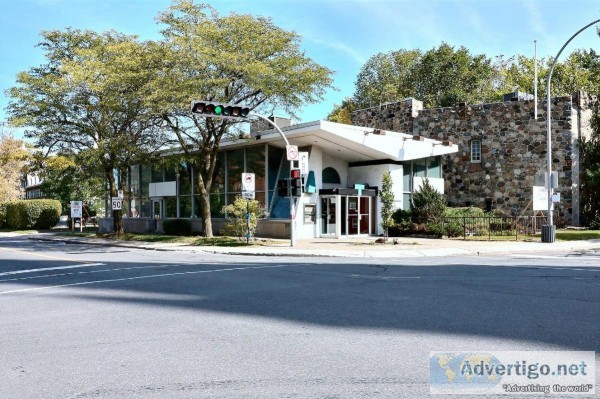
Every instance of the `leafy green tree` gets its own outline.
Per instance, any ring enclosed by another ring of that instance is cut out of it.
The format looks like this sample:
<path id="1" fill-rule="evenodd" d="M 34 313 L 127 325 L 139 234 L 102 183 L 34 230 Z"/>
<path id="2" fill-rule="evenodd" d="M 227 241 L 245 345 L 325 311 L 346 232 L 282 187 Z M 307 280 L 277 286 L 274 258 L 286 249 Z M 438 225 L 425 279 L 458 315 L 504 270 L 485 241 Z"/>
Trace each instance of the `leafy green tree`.
<path id="1" fill-rule="evenodd" d="M 239 136 L 238 122 L 232 120 L 200 117 L 190 112 L 190 101 L 195 99 L 240 104 L 261 110 L 268 114 L 276 107 L 293 115 L 302 104 L 318 102 L 332 83 L 332 72 L 309 59 L 300 48 L 300 37 L 295 33 L 286 31 L 276 26 L 267 18 L 232 13 L 223 17 L 208 5 L 196 4 L 191 0 L 177 0 L 164 12 L 159 15 L 158 20 L 164 27 L 160 56 L 162 66 L 154 81 L 152 101 L 165 124 L 174 133 L 181 148 L 193 170 L 200 196 L 200 209 L 203 222 L 203 236 L 213 236 L 209 194 L 211 190 L 218 149 L 225 136 Z"/>
<path id="2" fill-rule="evenodd" d="M 60 154 L 73 154 L 77 163 L 92 177 L 102 176 L 108 182 L 111 196 L 116 196 L 118 188 L 124 189 L 129 165 L 143 163 L 166 142 L 146 101 L 155 88 L 148 84 L 154 75 L 157 46 L 149 42 L 141 42 L 135 37 L 113 32 L 98 33 L 90 31 L 68 29 L 64 31 L 43 31 L 40 46 L 44 49 L 47 63 L 18 74 L 17 85 L 6 92 L 11 98 L 8 108 L 9 120 L 13 125 L 33 128 L 25 134 L 36 141 L 36 146 Z M 113 211 L 114 229 L 117 234 L 123 233 L 121 211 Z"/>
<path id="3" fill-rule="evenodd" d="M 85 169 L 85 165 L 77 162 L 76 156 L 70 155 L 54 155 L 43 157 L 41 153 L 37 153 L 28 170 L 35 173 L 41 178 L 42 182 L 40 188 L 46 197 L 60 200 L 63 210 L 69 209 L 70 201 L 77 200 L 81 200 L 85 202 L 91 210 L 97 210 L 104 207 L 103 199 L 104 197 L 104 182 L 100 174 L 92 175 Z"/>
<path id="4" fill-rule="evenodd" d="M 328 115 L 327 120 L 333 122 L 334 122 L 352 125 L 352 113 L 357 109 L 356 104 L 351 98 L 345 98 L 340 105 L 334 105 L 334 110 Z"/>
<path id="5" fill-rule="evenodd" d="M 239 196 L 238 196 L 232 204 L 227 205 L 222 208 L 222 213 L 226 215 L 226 221 L 224 231 L 226 235 L 237 237 L 245 237 L 249 229 L 250 236 L 255 236 L 259 218 L 263 216 L 265 211 L 257 200 L 247 200 Z M 251 218 L 247 219 L 246 216 L 249 212 Z"/>
<path id="6" fill-rule="evenodd" d="M 417 224 L 423 224 L 440 222 L 442 220 L 446 207 L 446 202 L 445 197 L 430 184 L 428 179 L 425 178 L 421 187 L 417 190 L 413 192 L 411 203 L 411 209 L 412 221 Z"/>
<path id="7" fill-rule="evenodd" d="M 392 216 L 394 212 L 394 195 L 392 189 L 393 183 L 390 171 L 385 171 L 382 177 L 382 182 L 381 189 L 379 193 L 380 200 L 381 204 L 381 218 L 382 220 L 381 225 L 384 231 L 384 238 L 387 242 L 389 229 L 395 225 L 395 221 L 393 220 Z"/>
<path id="8" fill-rule="evenodd" d="M 25 170 L 27 162 L 30 157 L 30 153 L 26 148 L 26 143 L 22 140 L 16 139 L 9 131 L 0 130 L 0 202 L 2 202 L 19 199 L 22 194 L 21 181 L 22 174 Z"/>
<path id="9" fill-rule="evenodd" d="M 399 50 L 386 53 L 379 53 L 371 57 L 360 70 L 355 83 L 355 92 L 353 97 L 353 101 L 359 109 L 378 105 L 385 102 L 394 101 L 404 98 L 414 96 L 415 90 L 415 82 L 414 73 L 416 65 L 420 62 L 422 55 L 421 50 Z"/>

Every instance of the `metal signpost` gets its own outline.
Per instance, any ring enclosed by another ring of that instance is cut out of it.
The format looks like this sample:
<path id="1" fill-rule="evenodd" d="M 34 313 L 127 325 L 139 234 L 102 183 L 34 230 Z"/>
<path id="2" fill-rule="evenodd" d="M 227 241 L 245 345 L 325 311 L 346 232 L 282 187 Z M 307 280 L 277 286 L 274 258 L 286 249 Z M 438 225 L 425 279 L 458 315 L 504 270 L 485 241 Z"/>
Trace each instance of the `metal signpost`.
<path id="1" fill-rule="evenodd" d="M 74 232 L 75 219 L 79 218 L 80 228 L 80 232 L 82 232 L 83 221 L 82 217 L 83 209 L 83 202 L 81 201 L 71 201 L 71 218 L 72 232 Z"/>
<path id="2" fill-rule="evenodd" d="M 246 224 L 247 229 L 246 236 L 247 244 L 249 244 L 250 234 L 250 212 L 249 205 L 250 199 L 255 199 L 255 173 L 242 173 L 242 197 L 246 199 L 247 203 Z"/>

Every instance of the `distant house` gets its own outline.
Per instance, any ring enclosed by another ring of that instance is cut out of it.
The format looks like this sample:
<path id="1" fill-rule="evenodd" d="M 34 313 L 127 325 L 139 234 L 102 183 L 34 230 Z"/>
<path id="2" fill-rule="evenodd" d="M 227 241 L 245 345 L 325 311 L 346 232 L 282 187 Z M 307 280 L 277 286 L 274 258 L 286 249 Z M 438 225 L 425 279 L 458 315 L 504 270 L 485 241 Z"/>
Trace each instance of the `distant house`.
<path id="1" fill-rule="evenodd" d="M 34 173 L 24 173 L 21 178 L 21 187 L 23 192 L 22 197 L 24 199 L 36 199 L 45 198 L 44 194 L 41 188 L 42 179 L 38 175 Z"/>
<path id="2" fill-rule="evenodd" d="M 546 167 L 546 101 L 538 102 L 538 116 L 534 115 L 534 101 L 531 96 L 516 92 L 506 96 L 504 102 L 472 105 L 462 103 L 452 107 L 424 109 L 421 101 L 409 99 L 357 111 L 353 115 L 353 123 L 358 126 L 393 130 L 458 144 L 458 152 L 443 156 L 443 171 L 446 196 L 451 206 L 474 206 L 490 209 L 499 209 L 510 215 L 533 215 L 532 200 L 533 186 L 543 186 Z M 572 96 L 551 98 L 552 167 L 559 175 L 559 186 L 557 190 L 561 195 L 561 202 L 555 205 L 556 224 L 579 225 L 580 219 L 579 185 L 581 172 L 579 139 L 591 137 L 592 108 L 598 101 L 596 97 L 579 92 Z"/>

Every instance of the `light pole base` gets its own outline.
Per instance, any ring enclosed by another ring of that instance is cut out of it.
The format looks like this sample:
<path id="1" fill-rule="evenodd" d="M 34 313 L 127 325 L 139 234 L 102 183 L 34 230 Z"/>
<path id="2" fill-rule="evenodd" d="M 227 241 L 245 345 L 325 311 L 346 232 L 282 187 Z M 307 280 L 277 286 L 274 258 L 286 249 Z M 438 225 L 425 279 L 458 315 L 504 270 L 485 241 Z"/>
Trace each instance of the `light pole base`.
<path id="1" fill-rule="evenodd" d="M 542 228 L 542 242 L 547 243 L 552 243 L 555 241 L 556 237 L 556 229 L 554 225 L 543 225 Z"/>

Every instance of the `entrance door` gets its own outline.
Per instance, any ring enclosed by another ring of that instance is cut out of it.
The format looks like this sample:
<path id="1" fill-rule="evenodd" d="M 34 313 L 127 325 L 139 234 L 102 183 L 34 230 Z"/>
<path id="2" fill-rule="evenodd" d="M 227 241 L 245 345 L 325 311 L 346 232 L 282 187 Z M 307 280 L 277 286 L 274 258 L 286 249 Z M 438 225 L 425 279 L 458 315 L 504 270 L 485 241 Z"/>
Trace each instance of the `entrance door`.
<path id="1" fill-rule="evenodd" d="M 335 236 L 336 232 L 336 197 L 321 197 L 321 213 L 320 217 L 321 221 L 321 236 Z"/>

